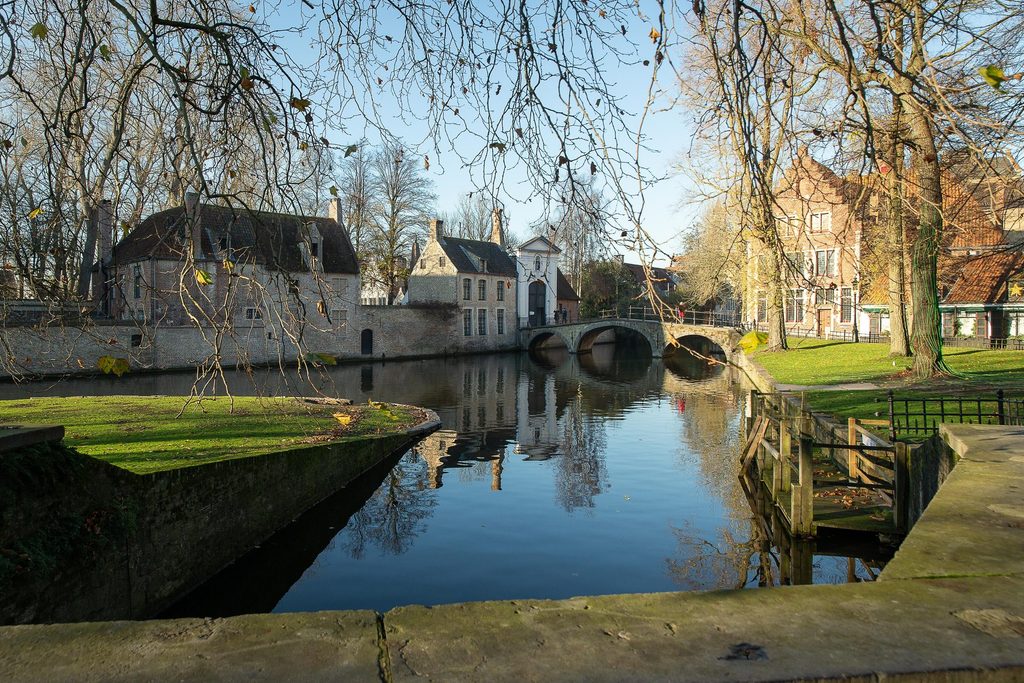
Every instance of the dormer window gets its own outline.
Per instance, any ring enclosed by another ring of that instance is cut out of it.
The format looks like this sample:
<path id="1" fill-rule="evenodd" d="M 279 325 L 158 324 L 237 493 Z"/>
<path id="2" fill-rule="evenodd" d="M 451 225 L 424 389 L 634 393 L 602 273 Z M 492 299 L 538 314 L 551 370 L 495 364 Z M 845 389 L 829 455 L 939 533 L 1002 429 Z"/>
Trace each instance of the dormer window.
<path id="1" fill-rule="evenodd" d="M 481 272 L 486 273 L 487 271 L 487 260 L 482 258 L 481 263 Z"/>

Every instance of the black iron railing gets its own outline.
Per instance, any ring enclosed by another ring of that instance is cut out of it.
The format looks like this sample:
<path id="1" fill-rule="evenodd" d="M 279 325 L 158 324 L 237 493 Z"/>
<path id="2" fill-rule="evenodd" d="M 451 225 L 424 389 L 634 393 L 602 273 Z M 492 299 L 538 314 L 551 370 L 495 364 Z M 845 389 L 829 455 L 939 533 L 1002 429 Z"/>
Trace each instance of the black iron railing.
<path id="1" fill-rule="evenodd" d="M 895 440 L 897 435 L 929 435 L 937 432 L 940 424 L 947 423 L 1014 425 L 1019 426 L 1024 425 L 1024 398 L 1008 398 L 1001 389 L 996 391 L 994 396 L 957 397 L 897 397 L 891 389 L 886 396 L 890 440 Z M 878 416 L 884 414 L 879 411 Z"/>

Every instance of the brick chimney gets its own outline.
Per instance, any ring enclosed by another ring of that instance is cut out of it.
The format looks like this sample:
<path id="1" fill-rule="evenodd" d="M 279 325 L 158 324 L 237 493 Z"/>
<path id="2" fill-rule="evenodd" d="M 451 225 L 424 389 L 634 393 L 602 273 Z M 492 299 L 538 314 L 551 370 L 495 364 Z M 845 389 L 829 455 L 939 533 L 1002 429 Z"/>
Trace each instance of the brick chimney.
<path id="1" fill-rule="evenodd" d="M 435 218 L 430 221 L 429 228 L 429 237 L 431 241 L 438 241 L 443 235 L 443 221 Z"/>
<path id="2" fill-rule="evenodd" d="M 492 227 L 490 241 L 500 246 L 504 247 L 503 225 L 502 209 L 496 206 L 492 211 Z"/>
<path id="3" fill-rule="evenodd" d="M 343 227 L 343 218 L 342 199 L 335 197 L 329 200 L 328 209 L 328 217 L 334 220 Z"/>
<path id="4" fill-rule="evenodd" d="M 199 259 L 203 258 L 201 236 L 201 207 L 199 194 L 195 192 L 185 192 L 185 213 L 187 225 L 189 232 L 193 255 L 194 259 Z"/>

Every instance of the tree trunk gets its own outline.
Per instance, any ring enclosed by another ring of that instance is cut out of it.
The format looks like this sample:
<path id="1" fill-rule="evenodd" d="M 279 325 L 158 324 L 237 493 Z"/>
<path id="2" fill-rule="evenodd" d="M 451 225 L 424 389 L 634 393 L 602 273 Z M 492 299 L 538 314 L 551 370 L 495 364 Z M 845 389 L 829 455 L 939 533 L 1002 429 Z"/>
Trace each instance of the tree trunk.
<path id="1" fill-rule="evenodd" d="M 894 130 L 889 134 L 888 156 L 892 167 L 889 173 L 884 175 L 888 202 L 886 221 L 886 242 L 889 253 L 888 278 L 888 302 L 890 318 L 890 356 L 900 356 L 905 357 L 911 355 L 906 313 L 905 228 L 903 218 L 903 146 L 898 142 L 900 117 L 896 115 L 893 122 Z"/>
<path id="2" fill-rule="evenodd" d="M 938 308 L 937 262 L 943 226 L 940 169 L 930 120 L 922 104 L 911 98 L 908 107 L 910 134 L 914 146 L 913 167 L 916 173 L 919 222 L 917 233 L 911 247 L 911 291 L 913 311 L 912 332 L 912 346 L 914 354 L 913 375 L 920 380 L 948 372 L 942 354 L 941 317 Z"/>
<path id="3" fill-rule="evenodd" d="M 770 253 L 767 261 L 769 265 L 768 281 L 765 285 L 767 289 L 768 341 L 768 349 L 772 351 L 788 350 L 788 344 L 785 325 L 782 266 L 778 248 L 773 242 L 769 247 Z"/>

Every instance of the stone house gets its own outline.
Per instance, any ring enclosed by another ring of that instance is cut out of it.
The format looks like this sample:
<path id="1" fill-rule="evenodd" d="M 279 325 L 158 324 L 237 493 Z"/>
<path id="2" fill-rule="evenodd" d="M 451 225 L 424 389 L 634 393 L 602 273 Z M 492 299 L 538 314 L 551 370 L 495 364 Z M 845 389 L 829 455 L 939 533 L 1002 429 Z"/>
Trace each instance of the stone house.
<path id="1" fill-rule="evenodd" d="M 100 222 L 101 277 L 97 278 L 96 298 L 105 314 L 116 320 L 163 326 L 224 326 L 250 339 L 315 338 L 332 341 L 329 349 L 320 344 L 318 350 L 345 352 L 346 346 L 340 343 L 349 333 L 349 321 L 355 318 L 360 287 L 358 262 L 347 234 L 338 222 L 338 202 L 332 202 L 330 217 L 315 217 L 266 212 L 199 202 L 197 194 L 188 194 L 184 205 L 151 214 L 133 229 L 103 257 L 104 246 L 110 244 L 111 220 Z"/>
<path id="2" fill-rule="evenodd" d="M 505 248 L 501 215 L 496 209 L 492 219 L 492 232 L 490 241 L 469 240 L 444 235 L 443 220 L 431 220 L 428 239 L 409 274 L 407 299 L 410 306 L 451 305 L 457 307 L 463 350 L 478 351 L 514 348 L 517 344 L 516 308 L 515 286 L 517 275 L 516 263 Z"/>

